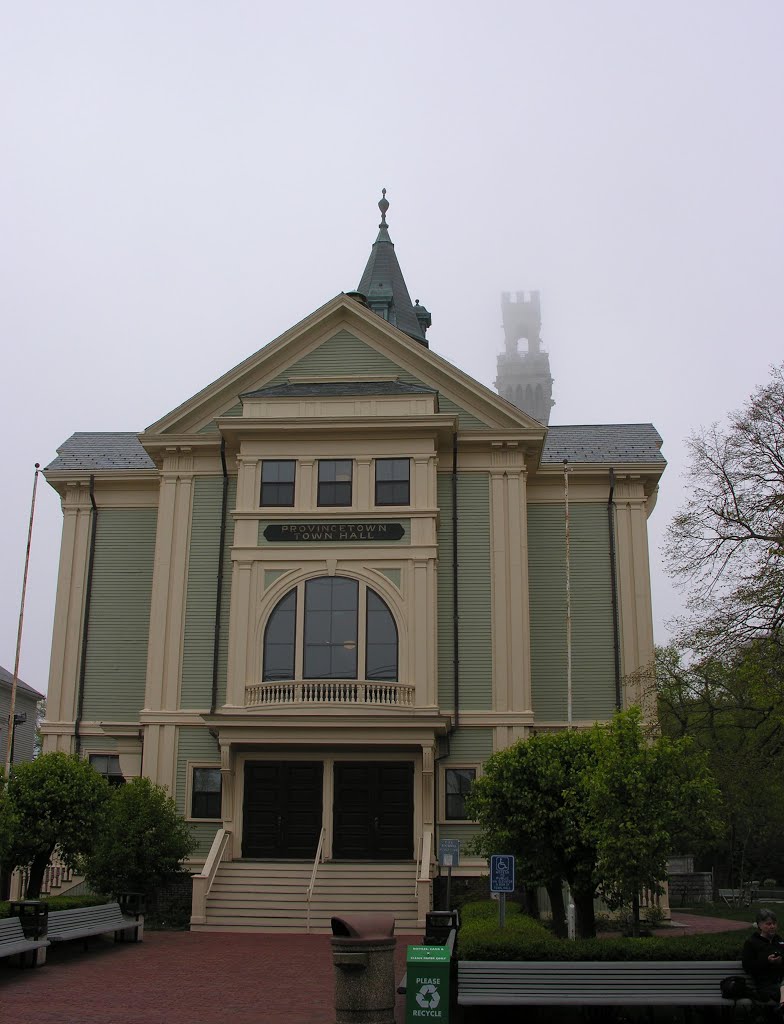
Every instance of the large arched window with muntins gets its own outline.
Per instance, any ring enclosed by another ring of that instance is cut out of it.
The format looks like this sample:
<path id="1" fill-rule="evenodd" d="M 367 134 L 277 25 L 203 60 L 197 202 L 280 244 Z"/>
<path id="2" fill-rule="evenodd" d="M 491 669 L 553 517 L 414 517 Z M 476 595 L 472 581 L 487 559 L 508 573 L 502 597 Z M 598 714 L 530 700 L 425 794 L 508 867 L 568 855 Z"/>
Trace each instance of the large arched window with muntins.
<path id="1" fill-rule="evenodd" d="M 393 615 L 384 600 L 367 585 L 346 577 L 328 576 L 308 580 L 289 591 L 276 605 L 270 615 L 264 632 L 262 680 L 268 682 L 300 679 L 398 681 L 398 631 Z"/>

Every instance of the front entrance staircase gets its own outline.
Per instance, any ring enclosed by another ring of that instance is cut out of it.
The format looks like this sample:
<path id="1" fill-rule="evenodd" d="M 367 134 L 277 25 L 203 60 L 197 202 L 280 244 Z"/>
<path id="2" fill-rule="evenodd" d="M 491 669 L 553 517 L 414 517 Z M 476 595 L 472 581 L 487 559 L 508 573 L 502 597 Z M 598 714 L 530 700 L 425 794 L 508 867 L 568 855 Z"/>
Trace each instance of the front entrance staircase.
<path id="1" fill-rule="evenodd" d="M 308 895 L 314 864 L 301 861 L 241 861 L 220 861 L 207 896 L 202 921 L 194 917 L 190 929 L 198 931 L 265 932 L 298 932 L 331 933 L 330 917 L 360 911 L 386 912 L 394 916 L 398 933 L 422 933 L 424 922 L 419 920 L 419 897 L 415 891 L 417 866 L 414 862 L 333 861 L 320 864 L 310 901 Z"/>

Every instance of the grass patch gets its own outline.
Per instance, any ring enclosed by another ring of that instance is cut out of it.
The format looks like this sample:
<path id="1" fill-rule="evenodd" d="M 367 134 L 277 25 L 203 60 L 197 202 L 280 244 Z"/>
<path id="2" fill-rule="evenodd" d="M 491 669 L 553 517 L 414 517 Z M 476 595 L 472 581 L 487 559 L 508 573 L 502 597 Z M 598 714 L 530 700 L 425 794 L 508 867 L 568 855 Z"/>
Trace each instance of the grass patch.
<path id="1" fill-rule="evenodd" d="M 784 904 L 771 903 L 770 901 L 761 900 L 753 902 L 748 906 L 732 907 L 723 902 L 703 903 L 690 907 L 671 907 L 672 911 L 677 914 L 679 912 L 728 920 L 748 922 L 750 926 L 754 924 L 755 916 L 758 910 L 762 908 L 771 909 L 784 923 Z"/>

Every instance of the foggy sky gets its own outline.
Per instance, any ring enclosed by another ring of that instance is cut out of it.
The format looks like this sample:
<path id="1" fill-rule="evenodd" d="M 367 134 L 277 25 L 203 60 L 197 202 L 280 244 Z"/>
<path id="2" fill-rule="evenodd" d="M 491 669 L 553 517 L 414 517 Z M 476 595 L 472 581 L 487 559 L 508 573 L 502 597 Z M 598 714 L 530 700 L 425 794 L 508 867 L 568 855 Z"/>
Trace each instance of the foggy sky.
<path id="1" fill-rule="evenodd" d="M 567 2 L 350 4 L 117 0 L 0 2 L 0 325 L 6 444 L 1 522 L 0 664 L 12 670 L 34 461 L 47 464 L 73 431 L 141 430 L 339 292 L 356 287 L 377 231 L 380 188 L 388 188 L 390 231 L 410 292 L 432 311 L 431 348 L 491 387 L 503 342 L 499 292 L 540 288 L 544 339 L 555 380 L 553 424 L 652 421 L 661 432 L 669 465 L 649 527 L 657 641 L 681 601 L 659 568 L 658 544 L 666 523 L 683 500 L 683 437 L 740 406 L 782 354 L 782 67 L 784 7 L 779 1 Z M 58 496 L 40 480 L 20 676 L 40 690 L 46 689 L 61 521 Z"/>

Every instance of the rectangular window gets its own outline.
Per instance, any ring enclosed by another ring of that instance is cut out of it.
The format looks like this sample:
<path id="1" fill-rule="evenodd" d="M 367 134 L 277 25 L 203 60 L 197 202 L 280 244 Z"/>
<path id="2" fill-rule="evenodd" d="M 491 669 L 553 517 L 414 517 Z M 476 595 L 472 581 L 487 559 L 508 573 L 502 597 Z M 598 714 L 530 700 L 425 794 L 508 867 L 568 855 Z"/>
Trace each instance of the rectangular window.
<path id="1" fill-rule="evenodd" d="M 194 767 L 192 779 L 191 808 L 191 817 L 202 819 L 221 819 L 221 791 L 222 785 L 220 768 L 210 767 Z"/>
<path id="2" fill-rule="evenodd" d="M 318 464 L 318 506 L 348 507 L 352 505 L 352 482 L 353 464 L 352 460 L 320 460 Z"/>
<path id="3" fill-rule="evenodd" d="M 465 806 L 465 802 L 472 785 L 476 778 L 476 768 L 446 768 L 445 773 L 445 817 L 449 820 L 466 820 L 467 816 Z"/>
<path id="4" fill-rule="evenodd" d="M 115 786 L 123 785 L 125 781 L 120 768 L 119 755 L 97 754 L 89 754 L 89 760 L 90 764 L 97 772 L 103 776 L 110 785 Z"/>
<path id="5" fill-rule="evenodd" d="M 277 506 L 290 507 L 294 505 L 296 460 L 263 460 L 262 464 L 261 483 L 261 495 L 260 502 L 261 506 Z"/>
<path id="6" fill-rule="evenodd" d="M 376 506 L 397 505 L 408 505 L 410 501 L 410 460 L 406 458 L 397 458 L 393 459 L 375 459 L 375 502 Z"/>

